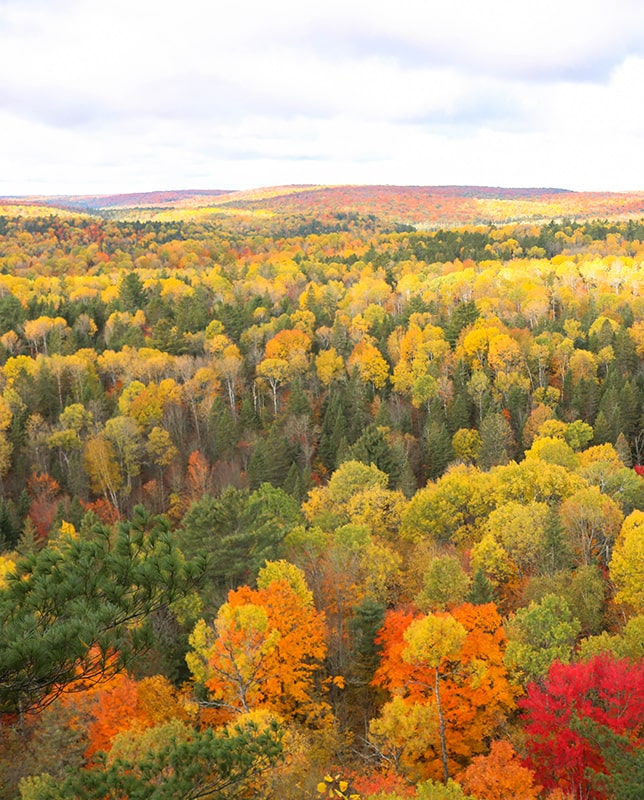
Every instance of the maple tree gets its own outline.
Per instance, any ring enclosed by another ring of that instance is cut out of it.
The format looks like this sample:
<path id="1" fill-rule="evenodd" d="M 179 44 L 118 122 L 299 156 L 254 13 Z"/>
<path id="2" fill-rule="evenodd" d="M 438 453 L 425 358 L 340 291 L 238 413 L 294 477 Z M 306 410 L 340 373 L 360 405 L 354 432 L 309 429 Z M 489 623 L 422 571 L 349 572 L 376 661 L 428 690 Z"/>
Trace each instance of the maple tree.
<path id="1" fill-rule="evenodd" d="M 190 638 L 193 650 L 187 657 L 190 668 L 197 679 L 204 683 L 216 703 L 231 711 L 246 711 L 264 704 L 285 717 L 316 713 L 314 677 L 326 652 L 323 617 L 284 580 L 277 580 L 258 590 L 242 587 L 229 593 L 227 602 L 219 610 L 212 628 L 201 619 Z"/>
<path id="2" fill-rule="evenodd" d="M 481 800 L 505 800 L 510 797 L 520 800 L 536 800 L 542 788 L 535 784 L 533 772 L 522 765 L 519 757 L 510 742 L 498 740 L 491 743 L 490 754 L 475 757 L 464 772 L 461 781 L 465 790 Z"/>
<path id="3" fill-rule="evenodd" d="M 537 780 L 547 788 L 559 788 L 571 793 L 576 800 L 589 800 L 606 796 L 602 790 L 594 786 L 588 774 L 589 769 L 604 774 L 607 768 L 601 748 L 584 729 L 576 727 L 576 721 L 591 720 L 615 733 L 626 737 L 633 748 L 641 747 L 642 723 L 644 716 L 644 667 L 640 661 L 635 663 L 602 655 L 583 662 L 566 665 L 556 661 L 550 666 L 542 687 L 537 683 L 529 684 L 526 697 L 518 702 L 526 717 L 525 730 L 529 765 L 534 770 Z"/>
<path id="4" fill-rule="evenodd" d="M 422 760 L 431 777 L 441 775 L 446 780 L 462 762 L 481 751 L 483 739 L 495 728 L 514 707 L 514 690 L 509 683 L 503 661 L 505 638 L 497 610 L 493 604 L 478 606 L 464 604 L 447 613 L 419 616 L 413 613 L 389 612 L 379 636 L 383 651 L 381 662 L 375 674 L 374 684 L 388 690 L 410 704 L 430 705 L 434 710 L 438 733 L 431 748 L 423 753 Z"/>

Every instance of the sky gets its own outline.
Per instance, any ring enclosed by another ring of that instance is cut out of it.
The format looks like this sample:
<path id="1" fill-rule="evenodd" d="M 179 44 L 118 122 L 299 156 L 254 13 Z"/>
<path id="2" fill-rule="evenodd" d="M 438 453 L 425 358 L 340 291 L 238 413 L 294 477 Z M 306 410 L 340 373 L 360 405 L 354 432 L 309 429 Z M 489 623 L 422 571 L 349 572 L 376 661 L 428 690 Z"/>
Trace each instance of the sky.
<path id="1" fill-rule="evenodd" d="M 299 0 L 0 0 L 0 195 L 119 193 L 176 189 L 237 189 L 294 184 L 474 185 L 520 187 L 555 187 L 583 191 L 644 191 L 644 2 L 637 0 Z"/>

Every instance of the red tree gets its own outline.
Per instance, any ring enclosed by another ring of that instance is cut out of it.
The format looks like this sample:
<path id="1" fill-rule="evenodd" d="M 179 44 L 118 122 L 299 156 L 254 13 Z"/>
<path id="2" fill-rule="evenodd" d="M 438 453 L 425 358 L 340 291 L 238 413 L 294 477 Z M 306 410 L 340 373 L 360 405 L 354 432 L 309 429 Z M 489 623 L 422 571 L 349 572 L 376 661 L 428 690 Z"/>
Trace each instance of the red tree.
<path id="1" fill-rule="evenodd" d="M 525 712 L 528 756 L 527 765 L 535 771 L 537 781 L 547 788 L 561 788 L 578 800 L 598 800 L 606 796 L 589 781 L 588 770 L 606 774 L 607 769 L 599 746 L 584 735 L 577 722 L 587 719 L 631 740 L 634 748 L 641 746 L 644 729 L 644 662 L 634 663 L 626 659 L 618 660 L 606 655 L 601 655 L 583 663 L 565 664 L 556 662 L 551 665 L 543 686 L 533 683 L 528 686 L 527 695 L 519 704 Z"/>

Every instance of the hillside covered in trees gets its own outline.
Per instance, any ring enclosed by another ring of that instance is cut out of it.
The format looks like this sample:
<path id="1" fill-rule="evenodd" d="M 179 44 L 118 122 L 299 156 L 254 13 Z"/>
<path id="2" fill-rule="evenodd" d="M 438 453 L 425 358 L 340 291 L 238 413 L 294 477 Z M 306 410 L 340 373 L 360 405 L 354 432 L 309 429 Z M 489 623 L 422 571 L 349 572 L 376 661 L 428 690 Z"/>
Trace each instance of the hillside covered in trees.
<path id="1" fill-rule="evenodd" d="M 281 187 L 251 192 L 170 192 L 151 195 L 0 200 L 0 799 L 11 800 L 244 797 L 457 800 L 634 800 L 644 795 L 644 477 L 644 196 L 448 187 Z"/>

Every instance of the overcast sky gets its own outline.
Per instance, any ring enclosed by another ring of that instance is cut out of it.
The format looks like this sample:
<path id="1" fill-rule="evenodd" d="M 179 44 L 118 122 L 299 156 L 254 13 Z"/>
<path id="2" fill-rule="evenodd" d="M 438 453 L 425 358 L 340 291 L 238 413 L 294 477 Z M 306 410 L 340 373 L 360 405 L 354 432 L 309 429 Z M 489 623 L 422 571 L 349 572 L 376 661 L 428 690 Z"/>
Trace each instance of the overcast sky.
<path id="1" fill-rule="evenodd" d="M 637 0 L 226 0 L 0 0 L 0 194 L 106 193 L 187 188 L 244 188 L 293 183 L 457 184 L 623 191 L 644 189 L 644 2 Z"/>

